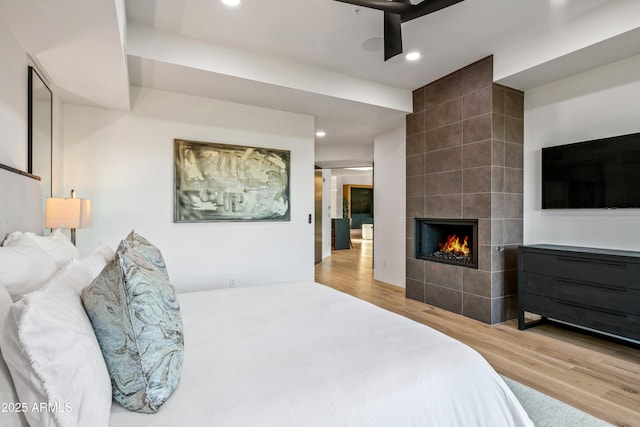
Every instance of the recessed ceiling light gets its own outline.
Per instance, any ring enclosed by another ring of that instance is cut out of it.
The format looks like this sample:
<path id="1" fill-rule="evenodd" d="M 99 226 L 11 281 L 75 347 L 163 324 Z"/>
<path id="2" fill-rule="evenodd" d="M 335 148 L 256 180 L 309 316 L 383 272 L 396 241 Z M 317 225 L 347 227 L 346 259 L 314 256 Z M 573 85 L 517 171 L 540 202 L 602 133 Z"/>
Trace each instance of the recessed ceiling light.
<path id="1" fill-rule="evenodd" d="M 222 0 L 223 3 L 229 6 L 238 6 L 240 4 L 240 0 Z"/>
<path id="2" fill-rule="evenodd" d="M 326 132 L 324 131 L 317 131 L 315 135 L 318 137 L 324 137 L 326 136 Z"/>
<path id="3" fill-rule="evenodd" d="M 414 51 L 407 54 L 405 57 L 408 61 L 414 61 L 418 60 L 421 56 L 422 55 L 418 52 L 416 52 Z"/>
<path id="4" fill-rule="evenodd" d="M 349 167 L 345 168 L 345 169 L 357 171 L 372 171 L 373 169 L 373 167 L 372 166 L 368 166 L 366 167 Z"/>

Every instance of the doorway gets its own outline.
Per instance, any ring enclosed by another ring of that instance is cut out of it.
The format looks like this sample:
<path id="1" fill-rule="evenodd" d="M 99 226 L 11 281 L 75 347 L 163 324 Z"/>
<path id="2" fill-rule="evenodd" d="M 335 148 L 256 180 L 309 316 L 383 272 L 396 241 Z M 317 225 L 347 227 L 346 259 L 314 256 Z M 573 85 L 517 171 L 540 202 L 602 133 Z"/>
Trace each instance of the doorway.
<path id="1" fill-rule="evenodd" d="M 332 199 L 332 222 L 336 229 L 339 224 L 341 229 L 346 228 L 346 233 L 349 244 L 332 247 L 336 250 L 353 248 L 352 239 L 362 240 L 364 244 L 373 245 L 374 199 L 373 194 L 373 167 L 344 168 L 332 169 L 331 195 Z"/>
<path id="2" fill-rule="evenodd" d="M 323 248 L 323 237 L 322 239 L 323 231 L 322 210 L 323 192 L 323 177 L 322 170 L 316 167 L 314 175 L 314 214 L 315 218 L 314 225 L 314 238 L 315 246 L 314 250 L 315 258 L 315 264 L 322 262 Z"/>
<path id="3" fill-rule="evenodd" d="M 328 168 L 320 169 L 316 167 L 314 179 L 315 191 L 315 263 L 317 264 L 337 251 L 355 249 L 350 239 L 356 239 L 373 248 L 373 166 L 362 168 Z"/>

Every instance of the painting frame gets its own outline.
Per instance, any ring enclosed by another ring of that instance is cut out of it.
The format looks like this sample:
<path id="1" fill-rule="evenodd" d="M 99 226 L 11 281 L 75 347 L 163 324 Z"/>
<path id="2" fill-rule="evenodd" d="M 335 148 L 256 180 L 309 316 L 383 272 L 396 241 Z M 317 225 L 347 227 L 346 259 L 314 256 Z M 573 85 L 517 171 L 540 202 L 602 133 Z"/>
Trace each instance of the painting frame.
<path id="1" fill-rule="evenodd" d="M 291 152 L 286 150 L 252 146 L 174 139 L 174 223 L 290 221 L 290 186 Z"/>

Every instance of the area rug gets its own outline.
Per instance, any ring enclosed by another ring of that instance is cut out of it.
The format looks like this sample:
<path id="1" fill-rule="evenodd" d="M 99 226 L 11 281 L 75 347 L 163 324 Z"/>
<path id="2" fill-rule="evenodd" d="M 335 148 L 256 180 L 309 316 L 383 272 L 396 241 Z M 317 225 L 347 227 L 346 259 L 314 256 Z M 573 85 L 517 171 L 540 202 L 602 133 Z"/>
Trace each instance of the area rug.
<path id="1" fill-rule="evenodd" d="M 612 425 L 577 409 L 567 404 L 535 390 L 529 387 L 503 376 L 506 383 L 516 396 L 531 419 L 536 427 L 613 427 Z"/>

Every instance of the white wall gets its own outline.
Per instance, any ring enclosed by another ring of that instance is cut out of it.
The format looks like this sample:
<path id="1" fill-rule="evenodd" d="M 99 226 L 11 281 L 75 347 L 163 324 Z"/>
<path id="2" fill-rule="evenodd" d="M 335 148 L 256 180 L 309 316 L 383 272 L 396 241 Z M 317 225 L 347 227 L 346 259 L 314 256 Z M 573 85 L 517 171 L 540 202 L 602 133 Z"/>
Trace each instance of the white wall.
<path id="1" fill-rule="evenodd" d="M 350 143 L 336 144 L 318 143 L 315 148 L 315 160 L 318 165 L 325 162 L 340 164 L 338 166 L 365 166 L 369 165 L 373 159 L 373 148 L 371 144 L 364 144 Z"/>
<path id="2" fill-rule="evenodd" d="M 62 125 L 63 105 L 58 95 L 56 95 L 55 88 L 52 88 L 53 96 L 52 114 L 53 118 L 52 123 L 52 137 L 53 141 L 52 154 L 52 195 L 68 197 L 68 194 L 63 194 L 62 173 L 63 166 L 62 151 L 63 132 Z"/>
<path id="3" fill-rule="evenodd" d="M 525 93 L 524 198 L 524 244 L 545 243 L 633 250 L 640 250 L 640 209 L 606 210 L 602 209 L 580 210 L 541 210 L 541 148 L 546 147 L 636 132 L 640 132 L 640 56 L 636 56 L 530 90 Z"/>
<path id="4" fill-rule="evenodd" d="M 375 165 L 374 182 L 374 279 L 405 288 L 406 242 L 406 131 L 404 124 L 402 127 L 376 137 L 374 141 L 374 159 Z"/>
<path id="5" fill-rule="evenodd" d="M 6 28 L 0 23 L 0 79 L 0 163 L 25 171 L 27 170 L 27 140 L 28 126 L 27 119 L 28 97 L 28 66 L 33 65 L 20 45 Z M 62 112 L 60 100 L 56 93 L 56 88 L 48 84 L 53 93 L 53 119 L 52 126 L 53 130 L 52 175 L 53 190 L 55 195 L 60 190 L 61 186 L 62 155 L 61 150 L 62 133 L 61 118 Z"/>
<path id="6" fill-rule="evenodd" d="M 115 248 L 132 228 L 160 248 L 164 255 L 172 282 L 179 292 L 228 286 L 230 277 L 235 278 L 237 286 L 293 280 L 314 280 L 314 224 L 308 224 L 308 215 L 314 213 L 314 166 L 313 159 L 314 117 L 147 89 L 132 88 L 132 112 L 122 112 L 72 105 L 64 105 L 64 171 L 63 178 L 65 191 L 75 187 L 78 196 L 93 199 L 93 227 L 78 230 L 78 245 L 81 252 L 87 252 L 102 240 Z M 173 223 L 173 138 L 264 147 L 291 150 L 291 222 L 234 222 L 182 224 Z"/>
<path id="7" fill-rule="evenodd" d="M 27 165 L 27 68 L 27 56 L 18 43 L 4 26 L 0 23 L 0 153 L 0 163 L 8 165 L 26 171 Z"/>

